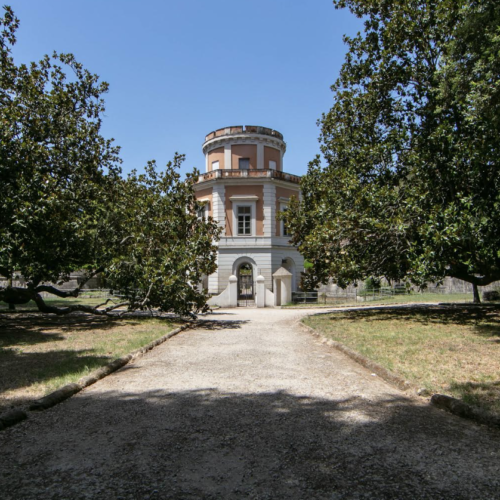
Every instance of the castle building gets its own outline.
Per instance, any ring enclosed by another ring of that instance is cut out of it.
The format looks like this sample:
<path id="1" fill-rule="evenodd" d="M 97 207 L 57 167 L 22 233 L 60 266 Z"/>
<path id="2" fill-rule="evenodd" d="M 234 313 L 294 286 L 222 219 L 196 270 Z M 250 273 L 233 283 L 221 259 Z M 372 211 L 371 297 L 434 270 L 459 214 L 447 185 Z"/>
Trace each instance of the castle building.
<path id="1" fill-rule="evenodd" d="M 282 134 L 274 130 L 258 126 L 233 126 L 215 130 L 206 136 L 203 148 L 206 161 L 206 172 L 200 175 L 195 187 L 196 197 L 204 206 L 204 215 L 213 217 L 222 229 L 217 255 L 218 271 L 207 278 L 203 285 L 212 294 L 219 294 L 227 288 L 230 275 L 238 278 L 238 299 L 254 299 L 255 279 L 262 275 L 267 290 L 273 291 L 273 274 L 282 268 L 290 272 L 292 292 L 298 289 L 304 259 L 290 243 L 284 223 L 277 218 L 278 212 L 286 210 L 291 197 L 300 198 L 299 176 L 285 173 L 283 167 L 283 159 L 286 149 Z"/>

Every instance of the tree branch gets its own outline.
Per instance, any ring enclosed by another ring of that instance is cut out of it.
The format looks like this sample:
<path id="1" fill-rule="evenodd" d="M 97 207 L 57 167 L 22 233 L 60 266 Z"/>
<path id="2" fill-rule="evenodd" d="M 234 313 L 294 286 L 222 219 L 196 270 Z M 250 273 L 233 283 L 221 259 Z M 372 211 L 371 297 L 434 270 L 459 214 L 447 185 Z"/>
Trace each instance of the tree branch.
<path id="1" fill-rule="evenodd" d="M 481 286 L 486 286 L 495 281 L 500 280 L 500 272 L 495 272 L 485 276 L 480 276 L 472 275 L 464 271 L 463 272 L 451 269 L 446 272 L 446 276 L 459 279 L 470 283 L 474 285 Z"/>
<path id="2" fill-rule="evenodd" d="M 74 305 L 63 307 L 50 306 L 46 304 L 41 295 L 37 293 L 33 298 L 40 312 L 56 314 L 57 315 L 65 315 L 70 313 L 79 311 L 102 316 L 109 316 L 109 313 L 115 309 L 129 305 L 129 301 L 116 304 L 104 309 L 96 309 L 101 306 L 98 306 Z M 105 304 L 109 302 L 112 299 L 108 299 Z"/>
<path id="3" fill-rule="evenodd" d="M 36 286 L 34 290 L 36 293 L 45 292 L 50 293 L 59 297 L 63 298 L 74 297 L 78 297 L 82 289 L 87 282 L 98 274 L 104 271 L 104 267 L 99 267 L 87 276 L 78 287 L 72 290 L 68 291 L 60 290 L 52 285 L 40 285 Z"/>

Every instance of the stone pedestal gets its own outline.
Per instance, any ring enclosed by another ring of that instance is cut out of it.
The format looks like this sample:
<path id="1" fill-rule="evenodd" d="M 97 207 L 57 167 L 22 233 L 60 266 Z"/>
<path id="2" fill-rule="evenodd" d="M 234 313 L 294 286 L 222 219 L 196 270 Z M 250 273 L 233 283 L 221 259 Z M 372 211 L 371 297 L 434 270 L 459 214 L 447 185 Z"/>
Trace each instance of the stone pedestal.
<path id="1" fill-rule="evenodd" d="M 291 302 L 292 298 L 292 274 L 287 270 L 283 266 L 279 269 L 273 274 L 274 292 L 274 305 L 279 306 L 284 305 Z"/>
<path id="2" fill-rule="evenodd" d="M 236 276 L 232 274 L 229 278 L 229 299 L 230 303 L 229 307 L 237 307 L 238 303 L 238 280 Z"/>
<path id="3" fill-rule="evenodd" d="M 265 297 L 266 293 L 265 284 L 265 278 L 261 275 L 259 275 L 256 279 L 256 305 L 258 308 L 263 307 L 265 307 Z"/>

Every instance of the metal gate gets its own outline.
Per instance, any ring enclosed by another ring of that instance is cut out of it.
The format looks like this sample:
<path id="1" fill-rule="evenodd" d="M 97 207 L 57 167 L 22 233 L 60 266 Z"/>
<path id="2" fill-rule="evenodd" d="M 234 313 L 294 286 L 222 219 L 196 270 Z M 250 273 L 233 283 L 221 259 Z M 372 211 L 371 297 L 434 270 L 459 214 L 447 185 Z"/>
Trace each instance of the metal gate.
<path id="1" fill-rule="evenodd" d="M 254 292 L 253 269 L 251 263 L 244 263 L 240 265 L 237 273 L 238 277 L 238 306 L 248 307 L 254 305 Z"/>
<path id="2" fill-rule="evenodd" d="M 238 300 L 253 300 L 253 280 L 251 275 L 240 275 L 239 280 Z"/>

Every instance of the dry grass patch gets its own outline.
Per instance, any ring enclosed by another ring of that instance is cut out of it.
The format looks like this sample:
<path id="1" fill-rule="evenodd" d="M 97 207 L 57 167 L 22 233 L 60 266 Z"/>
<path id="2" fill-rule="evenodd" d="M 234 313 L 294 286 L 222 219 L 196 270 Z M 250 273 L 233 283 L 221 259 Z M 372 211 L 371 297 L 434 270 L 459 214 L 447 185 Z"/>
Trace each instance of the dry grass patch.
<path id="1" fill-rule="evenodd" d="M 425 388 L 433 393 L 444 393 L 460 399 L 469 404 L 482 407 L 500 414 L 500 309 L 492 307 L 458 306 L 430 306 L 426 308 L 410 308 L 387 310 L 357 310 L 306 318 L 304 322 L 324 335 L 349 347 L 375 361 L 419 387 Z"/>
<path id="2" fill-rule="evenodd" d="M 147 344 L 171 331 L 180 325 L 169 320 L 158 318 L 109 319 L 83 314 L 74 314 L 63 317 L 46 316 L 39 314 L 1 314 L 0 319 L 0 411 L 12 406 L 18 406 L 44 395 L 68 383 L 73 382 L 115 359 Z"/>

